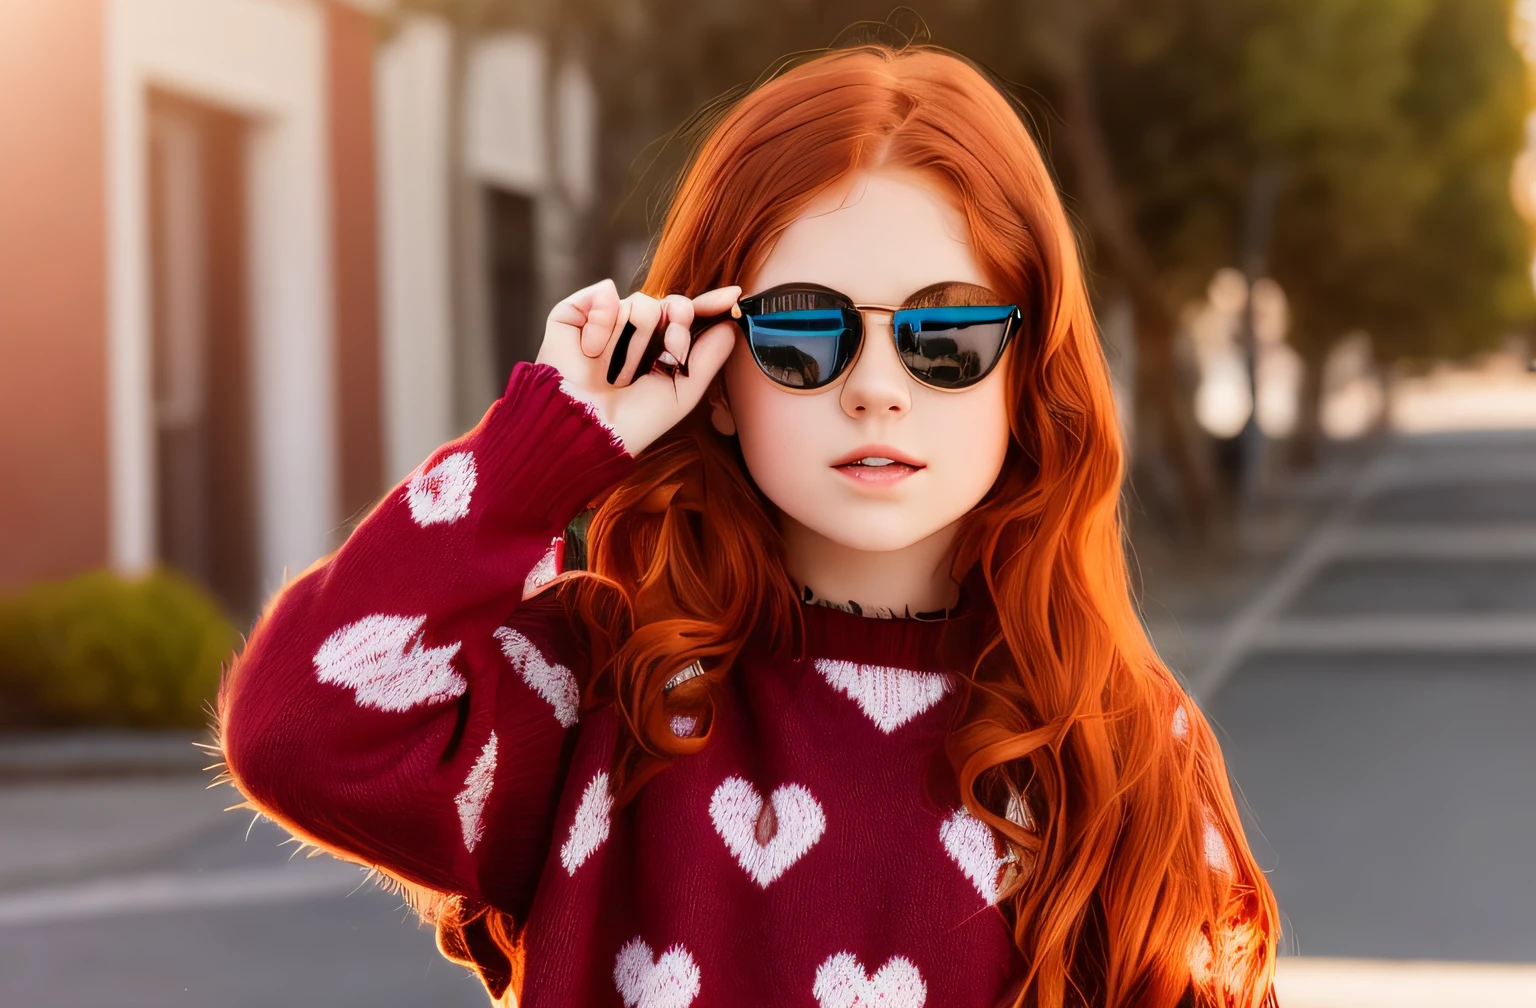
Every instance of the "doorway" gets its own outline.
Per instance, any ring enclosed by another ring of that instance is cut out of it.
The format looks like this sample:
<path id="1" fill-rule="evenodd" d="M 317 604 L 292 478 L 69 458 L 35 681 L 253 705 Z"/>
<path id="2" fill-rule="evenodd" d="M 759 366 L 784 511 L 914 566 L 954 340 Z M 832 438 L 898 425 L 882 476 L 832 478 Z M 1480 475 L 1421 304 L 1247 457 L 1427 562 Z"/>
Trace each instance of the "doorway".
<path id="1" fill-rule="evenodd" d="M 237 621 L 254 616 L 258 604 L 255 543 L 245 205 L 247 123 L 240 117 L 207 104 L 155 91 L 148 98 L 148 227 L 157 540 L 159 561 L 203 583 Z"/>

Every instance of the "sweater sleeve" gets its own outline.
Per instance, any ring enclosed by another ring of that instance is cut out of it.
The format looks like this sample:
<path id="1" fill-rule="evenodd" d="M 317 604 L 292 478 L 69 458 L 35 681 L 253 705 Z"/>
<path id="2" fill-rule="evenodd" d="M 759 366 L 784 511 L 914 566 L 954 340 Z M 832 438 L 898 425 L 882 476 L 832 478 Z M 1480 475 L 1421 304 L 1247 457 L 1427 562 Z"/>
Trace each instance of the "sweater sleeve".
<path id="1" fill-rule="evenodd" d="M 578 712 L 577 662 L 585 660 L 558 605 L 521 601 L 525 585 L 548 571 L 552 546 L 571 518 L 630 471 L 633 461 L 610 430 L 561 390 L 557 371 L 546 365 L 518 364 L 504 393 L 472 432 L 440 448 L 362 520 L 340 549 L 274 595 L 229 674 L 220 702 L 220 735 L 228 773 L 253 806 L 302 838 L 414 885 L 470 897 L 519 916 L 542 867 Z"/>

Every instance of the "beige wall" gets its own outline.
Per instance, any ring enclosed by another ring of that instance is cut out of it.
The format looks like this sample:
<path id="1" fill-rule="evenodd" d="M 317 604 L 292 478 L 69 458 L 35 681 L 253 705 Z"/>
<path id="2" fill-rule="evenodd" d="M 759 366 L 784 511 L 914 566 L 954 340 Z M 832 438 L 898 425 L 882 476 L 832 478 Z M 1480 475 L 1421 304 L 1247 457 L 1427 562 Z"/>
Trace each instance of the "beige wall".
<path id="1" fill-rule="evenodd" d="M 25 0 L 0 3 L 0 592 L 38 578 L 59 577 L 106 563 L 108 554 L 105 341 L 105 193 L 103 145 L 102 0 Z"/>

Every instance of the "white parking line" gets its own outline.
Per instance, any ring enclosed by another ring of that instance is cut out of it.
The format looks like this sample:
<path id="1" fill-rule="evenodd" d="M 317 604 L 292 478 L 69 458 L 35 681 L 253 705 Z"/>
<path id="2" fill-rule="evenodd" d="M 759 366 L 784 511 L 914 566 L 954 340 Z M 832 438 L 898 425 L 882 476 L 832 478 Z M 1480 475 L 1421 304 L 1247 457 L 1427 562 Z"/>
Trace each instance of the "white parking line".
<path id="1" fill-rule="evenodd" d="M 1315 576 L 1332 561 L 1348 557 L 1436 559 L 1536 557 L 1536 528 L 1528 524 L 1495 526 L 1458 524 L 1360 525 L 1354 519 L 1362 502 L 1384 490 L 1457 482 L 1482 476 L 1496 482 L 1512 476 L 1529 479 L 1531 452 L 1479 453 L 1437 456 L 1432 468 L 1419 456 L 1390 454 L 1390 449 L 1362 469 L 1336 510 L 1289 556 L 1273 577 L 1240 609 L 1216 639 L 1204 664 L 1188 678 L 1190 691 L 1203 702 L 1209 701 L 1249 654 L 1258 649 L 1359 651 L 1369 649 L 1446 650 L 1536 648 L 1536 625 L 1527 617 L 1396 616 L 1390 617 L 1289 618 L 1283 615 Z"/>
<path id="2" fill-rule="evenodd" d="M 0 927 L 222 906 L 276 903 L 344 895 L 364 882 L 366 876 L 361 868 L 337 860 L 316 861 L 278 866 L 120 876 L 67 885 L 0 894 Z"/>
<path id="3" fill-rule="evenodd" d="M 1207 661 L 1189 680 L 1190 692 L 1204 704 L 1209 702 L 1273 623 L 1325 563 L 1338 553 L 1338 542 L 1348 537 L 1350 530 L 1345 517 L 1350 505 L 1346 505 L 1319 528 L 1292 554 L 1273 577 L 1231 620 Z M 1360 492 L 1358 486 L 1352 501 Z"/>
<path id="4" fill-rule="evenodd" d="M 1410 650 L 1431 652 L 1536 651 L 1536 620 L 1528 616 L 1450 616 L 1428 613 L 1407 615 L 1340 617 L 1288 617 L 1271 623 L 1252 639 L 1252 647 L 1287 652 L 1341 652 Z M 1536 672 L 1536 657 L 1532 658 L 1532 669 Z"/>
<path id="5" fill-rule="evenodd" d="M 1418 559 L 1527 559 L 1536 558 L 1536 525 L 1516 525 L 1472 526 L 1429 523 L 1408 525 L 1350 526 L 1334 543 L 1339 557 L 1405 558 Z"/>

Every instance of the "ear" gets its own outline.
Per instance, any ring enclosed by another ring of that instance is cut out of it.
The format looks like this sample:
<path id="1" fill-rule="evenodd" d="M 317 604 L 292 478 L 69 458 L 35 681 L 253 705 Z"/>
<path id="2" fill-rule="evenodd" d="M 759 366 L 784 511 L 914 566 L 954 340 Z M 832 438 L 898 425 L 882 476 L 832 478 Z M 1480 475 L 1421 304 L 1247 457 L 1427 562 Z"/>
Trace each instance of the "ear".
<path id="1" fill-rule="evenodd" d="M 721 434 L 727 436 L 735 435 L 737 431 L 735 420 L 731 410 L 723 379 L 713 382 L 705 397 L 709 405 L 711 425 Z"/>

